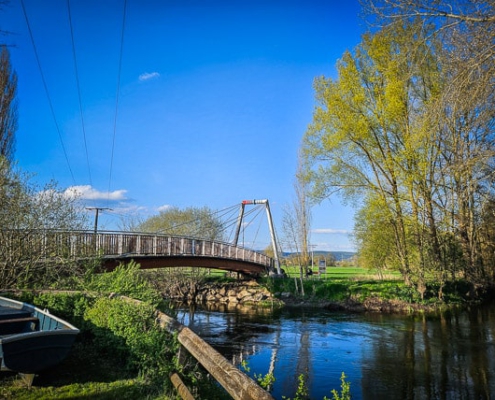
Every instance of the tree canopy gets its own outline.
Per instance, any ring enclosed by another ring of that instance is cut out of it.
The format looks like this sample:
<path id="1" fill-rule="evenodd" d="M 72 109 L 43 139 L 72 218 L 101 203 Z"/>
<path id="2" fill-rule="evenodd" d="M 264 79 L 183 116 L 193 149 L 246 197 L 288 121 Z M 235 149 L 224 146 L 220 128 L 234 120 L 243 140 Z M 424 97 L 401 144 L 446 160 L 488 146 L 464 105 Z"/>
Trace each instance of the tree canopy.
<path id="1" fill-rule="evenodd" d="M 65 196 L 63 192 L 59 190 L 53 181 L 41 187 L 32 183 L 28 175 L 17 170 L 10 165 L 5 158 L 0 158 L 0 244 L 0 285 L 5 288 L 13 287 L 53 285 L 61 276 L 75 276 L 77 271 L 81 272 L 74 259 L 57 259 L 51 260 L 51 264 L 39 261 L 51 253 L 43 242 L 43 235 L 38 234 L 47 230 L 77 230 L 87 228 L 87 221 L 77 198 Z"/>
<path id="2" fill-rule="evenodd" d="M 137 229 L 146 232 L 160 233 L 172 235 L 193 237 L 211 240 L 216 240 L 220 241 L 224 240 L 224 227 L 222 221 L 216 217 L 213 211 L 207 207 L 200 208 L 190 207 L 183 209 L 176 207 L 172 207 L 160 212 L 158 215 L 152 216 L 137 226 Z"/>
<path id="3" fill-rule="evenodd" d="M 459 65 L 451 62 L 448 55 L 452 48 L 438 32 L 436 26 L 418 18 L 400 18 L 373 33 L 365 34 L 361 44 L 352 52 L 346 52 L 337 65 L 338 76 L 334 79 L 320 77 L 314 82 L 318 105 L 303 143 L 307 179 L 312 183 L 312 198 L 322 199 L 336 193 L 359 206 L 356 222 L 356 237 L 359 250 L 378 267 L 398 267 L 406 281 L 424 295 L 429 281 L 440 284 L 439 297 L 446 279 L 460 277 L 467 280 L 475 287 L 494 278 L 490 266 L 494 256 L 483 250 L 487 242 L 480 229 L 487 208 L 493 201 L 491 173 L 495 152 L 493 129 L 494 118 L 491 89 L 451 84 L 453 78 L 460 76 Z"/>

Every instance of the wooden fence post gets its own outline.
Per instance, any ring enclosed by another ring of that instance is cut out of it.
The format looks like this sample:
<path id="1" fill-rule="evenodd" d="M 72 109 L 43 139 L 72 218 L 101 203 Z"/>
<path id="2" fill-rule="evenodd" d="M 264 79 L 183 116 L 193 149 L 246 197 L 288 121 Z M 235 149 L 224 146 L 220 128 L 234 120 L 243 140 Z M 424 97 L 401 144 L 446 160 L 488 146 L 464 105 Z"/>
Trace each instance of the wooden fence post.
<path id="1" fill-rule="evenodd" d="M 237 368 L 191 330 L 176 321 L 162 312 L 157 312 L 157 320 L 162 327 L 170 332 L 179 332 L 177 337 L 179 341 L 189 352 L 194 358 L 200 362 L 203 366 L 224 388 L 235 400 L 273 400 L 273 397 L 248 376 Z"/>
<path id="2" fill-rule="evenodd" d="M 174 319 L 159 311 L 156 311 L 156 319 L 161 327 L 171 333 L 178 333 L 177 337 L 180 344 L 184 346 L 188 351 L 222 386 L 232 397 L 235 400 L 273 400 L 273 397 L 248 376 L 237 368 L 191 330 L 184 326 Z M 140 303 L 140 301 L 123 296 L 119 296 L 124 300 L 129 302 Z"/>

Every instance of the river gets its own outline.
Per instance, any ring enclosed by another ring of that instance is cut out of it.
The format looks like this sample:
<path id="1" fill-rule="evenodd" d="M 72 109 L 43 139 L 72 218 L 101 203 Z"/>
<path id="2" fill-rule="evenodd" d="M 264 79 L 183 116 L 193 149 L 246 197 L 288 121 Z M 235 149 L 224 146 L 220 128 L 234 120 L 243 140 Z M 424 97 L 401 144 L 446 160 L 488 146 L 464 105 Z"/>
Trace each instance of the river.
<path id="1" fill-rule="evenodd" d="M 340 390 L 340 376 L 344 371 L 350 384 L 353 400 L 366 399 L 406 400 L 410 399 L 495 399 L 495 305 L 428 315 L 349 314 L 318 309 L 287 308 L 276 310 L 245 308 L 241 311 L 194 309 L 180 309 L 178 320 L 193 330 L 237 366 L 244 359 L 250 369 L 249 375 L 273 373 L 276 379 L 271 392 L 276 399 L 295 396 L 299 374 L 305 374 L 311 399 L 322 400 L 325 396 L 332 398 L 331 389 Z"/>

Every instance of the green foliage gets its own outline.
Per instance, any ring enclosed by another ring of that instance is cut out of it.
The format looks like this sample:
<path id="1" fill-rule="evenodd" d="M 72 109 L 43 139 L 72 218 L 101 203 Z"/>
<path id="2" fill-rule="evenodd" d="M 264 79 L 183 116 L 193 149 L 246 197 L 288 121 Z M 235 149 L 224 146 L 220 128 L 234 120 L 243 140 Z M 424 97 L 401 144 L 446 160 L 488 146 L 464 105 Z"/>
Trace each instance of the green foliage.
<path id="1" fill-rule="evenodd" d="M 466 280 L 448 281 L 442 283 L 432 282 L 427 284 L 423 298 L 413 286 L 407 285 L 401 280 L 399 275 L 390 274 L 378 276 L 361 268 L 333 268 L 329 269 L 328 277 L 322 278 L 312 276 L 303 280 L 306 295 L 302 297 L 299 289 L 292 278 L 280 279 L 265 279 L 265 286 L 274 294 L 290 293 L 293 298 L 315 302 L 327 302 L 344 304 L 348 301 L 355 303 L 363 303 L 368 300 L 389 302 L 394 301 L 399 308 L 404 303 L 441 306 L 448 305 L 463 304 L 470 299 L 470 285 Z M 442 290 L 441 299 L 438 293 Z"/>
<path id="2" fill-rule="evenodd" d="M 306 379 L 304 375 L 300 374 L 298 378 L 298 386 L 294 400 L 303 400 L 309 398 L 309 392 L 306 383 Z"/>
<path id="3" fill-rule="evenodd" d="M 149 218 L 136 228 L 144 232 L 160 233 L 178 236 L 185 236 L 222 241 L 224 229 L 223 224 L 220 219 L 215 216 L 214 212 L 207 207 L 199 208 L 189 207 L 182 210 L 176 207 L 172 207 L 156 215 Z"/>
<path id="4" fill-rule="evenodd" d="M 418 20 L 397 20 L 378 31 L 364 35 L 361 44 L 352 52 L 346 52 L 337 65 L 337 79 L 317 78 L 315 88 L 318 104 L 303 142 L 307 179 L 312 183 L 312 199 L 321 200 L 337 192 L 360 208 L 356 222 L 356 236 L 362 261 L 380 270 L 386 267 L 399 270 L 408 286 L 413 287 L 424 302 L 428 285 L 439 281 L 439 298 L 443 296 L 443 285 L 449 276 L 462 275 L 474 287 L 493 283 L 493 237 L 491 229 L 479 229 L 484 225 L 481 217 L 493 219 L 493 213 L 485 211 L 492 200 L 486 188 L 494 186 L 491 174 L 483 175 L 481 171 L 493 169 L 492 114 L 486 112 L 491 106 L 491 92 L 480 90 L 477 97 L 468 87 L 464 93 L 450 86 L 453 63 L 445 62 L 444 45 L 432 31 L 432 25 Z"/>
<path id="5" fill-rule="evenodd" d="M 35 379 L 36 388 L 27 389 L 8 377 L 1 380 L 0 397 L 8 399 L 58 399 L 85 397 L 104 400 L 118 398 L 123 400 L 139 398 L 167 398 L 162 394 L 170 390 L 169 371 L 177 369 L 175 356 L 178 344 L 176 338 L 164 331 L 155 324 L 154 307 L 145 303 L 138 305 L 126 303 L 118 299 L 96 298 L 80 293 L 44 293 L 37 295 L 26 291 L 19 299 L 49 310 L 54 314 L 74 323 L 81 331 L 69 357 L 53 370 L 53 374 L 48 370 Z"/>
<path id="6" fill-rule="evenodd" d="M 99 348 L 108 350 L 109 355 L 121 360 L 131 370 L 137 369 L 143 379 L 154 381 L 162 379 L 176 366 L 173 361 L 178 347 L 172 336 L 161 329 L 155 322 L 155 308 L 145 303 L 137 304 L 131 304 L 118 299 L 100 298 L 85 314 L 85 318 L 95 326 L 94 332 L 94 340 Z"/>
<path id="7" fill-rule="evenodd" d="M 355 217 L 355 237 L 359 250 L 359 255 L 360 265 L 365 268 L 381 271 L 388 269 L 398 269 L 399 262 L 395 245 L 395 235 L 392 224 L 389 222 L 394 218 L 382 200 L 372 196 L 367 196 L 364 207 L 359 210 Z"/>
<path id="8" fill-rule="evenodd" d="M 351 395 L 350 387 L 351 383 L 346 381 L 346 377 L 344 372 L 342 372 L 341 377 L 341 391 L 340 393 L 335 389 L 332 390 L 332 395 L 333 395 L 332 399 L 328 399 L 326 396 L 323 400 L 351 400 L 352 396 Z"/>
<path id="9" fill-rule="evenodd" d="M 340 394 L 335 388 L 331 392 L 333 397 L 330 399 L 325 396 L 323 400 L 351 400 L 350 382 L 347 382 L 343 371 L 340 380 L 341 378 L 341 390 Z M 298 376 L 298 385 L 294 399 L 292 399 L 282 395 L 282 399 L 287 400 L 305 400 L 309 399 L 309 392 L 307 387 L 306 379 L 303 373 Z"/>
<path id="10" fill-rule="evenodd" d="M 261 374 L 259 374 L 254 373 L 254 378 L 261 387 L 266 390 L 270 390 L 270 387 L 274 384 L 275 380 L 275 377 L 273 373 L 268 373 L 264 375 L 260 373 Z M 247 361 L 248 360 L 242 360 L 240 365 L 241 369 L 245 371 L 245 372 L 250 374 L 251 370 Z"/>
<path id="11" fill-rule="evenodd" d="M 269 373 L 264 375 L 262 374 L 256 374 L 255 372 L 254 377 L 255 379 L 260 386 L 266 390 L 269 390 L 271 386 L 275 383 L 275 377 L 273 373 Z"/>
<path id="12" fill-rule="evenodd" d="M 50 265 L 46 261 L 46 255 L 53 253 L 39 233 L 45 229 L 82 229 L 87 221 L 76 198 L 67 198 L 53 181 L 41 187 L 31 182 L 30 176 L 12 167 L 4 158 L 0 156 L 0 244 L 0 286 L 4 288 L 39 288 L 54 287 L 61 281 L 70 281 L 70 277 L 78 276 L 81 272 L 76 263 L 68 257 L 56 257 Z M 58 243 L 58 247 L 62 247 L 62 243 Z"/>
<path id="13" fill-rule="evenodd" d="M 129 296 L 129 297 L 152 303 L 157 304 L 161 301 L 161 297 L 148 280 L 143 275 L 139 265 L 133 261 L 126 264 L 120 265 L 113 271 L 109 273 L 91 274 L 87 276 L 87 280 L 84 284 L 85 290 L 98 292 L 107 294 L 112 293 Z"/>
<path id="14" fill-rule="evenodd" d="M 59 400 L 91 398 L 93 400 L 131 400 L 147 398 L 150 399 L 157 398 L 166 399 L 163 397 L 155 397 L 146 385 L 135 379 L 124 379 L 111 382 L 98 382 L 76 383 L 69 384 L 62 387 L 55 387 L 51 386 L 45 387 L 39 386 L 31 388 L 26 388 L 25 385 L 18 385 L 4 386 L 0 387 L 0 398 L 4 399 L 29 400 Z"/>
<path id="15" fill-rule="evenodd" d="M 82 319 L 87 308 L 94 302 L 94 298 L 89 297 L 83 293 L 41 293 L 35 296 L 31 294 L 32 299 L 25 299 L 26 302 L 33 303 L 40 308 L 46 308 L 52 313 L 64 319 L 74 321 Z"/>

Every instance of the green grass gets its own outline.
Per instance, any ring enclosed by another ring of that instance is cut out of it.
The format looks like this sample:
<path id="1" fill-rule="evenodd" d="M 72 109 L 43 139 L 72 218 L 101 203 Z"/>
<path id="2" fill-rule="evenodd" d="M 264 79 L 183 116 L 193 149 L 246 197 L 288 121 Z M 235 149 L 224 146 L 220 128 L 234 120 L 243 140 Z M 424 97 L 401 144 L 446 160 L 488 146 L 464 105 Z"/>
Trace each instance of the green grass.
<path id="1" fill-rule="evenodd" d="M 399 272 L 393 271 L 387 271 L 381 275 L 374 271 L 362 268 L 348 266 L 326 267 L 326 273 L 319 275 L 317 266 L 313 268 L 313 274 L 303 278 L 304 296 L 302 295 L 299 266 L 284 266 L 283 268 L 289 279 L 273 279 L 265 280 L 266 285 L 275 294 L 290 293 L 296 298 L 306 301 L 346 302 L 350 301 L 362 303 L 369 299 L 384 301 L 396 300 L 409 303 L 437 303 L 434 290 L 429 298 L 421 301 L 417 292 L 412 288 L 405 285 Z"/>
<path id="2" fill-rule="evenodd" d="M 313 279 L 337 279 L 341 278 L 358 280 L 373 279 L 379 280 L 381 278 L 376 271 L 371 271 L 365 268 L 353 267 L 343 267 L 327 266 L 325 274 L 320 275 L 317 267 L 312 267 L 313 274 L 308 278 Z M 282 268 L 289 277 L 299 277 L 300 273 L 299 270 L 299 266 L 283 266 Z M 400 272 L 395 271 L 387 271 L 384 274 L 384 278 L 388 280 L 401 280 Z"/>
<path id="3" fill-rule="evenodd" d="M 98 350 L 79 340 L 75 345 L 68 357 L 63 363 L 52 369 L 45 371 L 35 378 L 32 387 L 28 388 L 18 374 L 4 372 L 0 373 L 0 398 L 8 400 L 13 399 L 19 400 L 86 399 L 106 400 L 115 399 L 123 400 L 146 399 L 169 399 L 165 394 L 160 394 L 154 385 L 145 383 L 136 373 L 130 373 L 120 360 L 100 354 Z"/>

